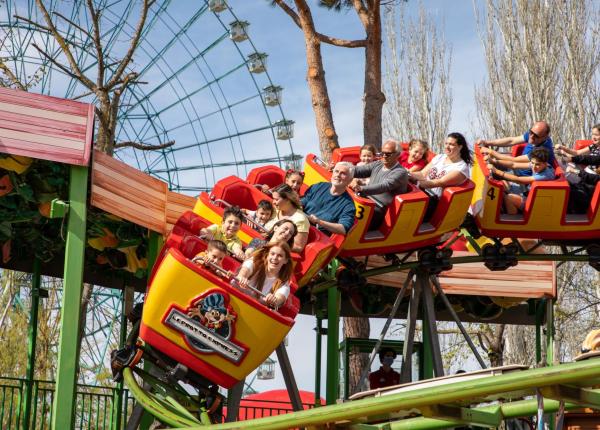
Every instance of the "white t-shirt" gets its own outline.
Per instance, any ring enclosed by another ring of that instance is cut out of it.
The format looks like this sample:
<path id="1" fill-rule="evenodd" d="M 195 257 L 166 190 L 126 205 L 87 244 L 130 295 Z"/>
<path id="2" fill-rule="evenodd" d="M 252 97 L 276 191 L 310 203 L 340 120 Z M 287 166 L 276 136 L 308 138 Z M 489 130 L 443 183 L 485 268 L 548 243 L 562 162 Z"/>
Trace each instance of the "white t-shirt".
<path id="1" fill-rule="evenodd" d="M 259 289 L 257 285 L 256 286 L 256 281 L 253 277 L 249 279 L 249 285 L 254 288 L 261 290 L 264 295 L 269 294 L 274 285 L 277 280 L 277 277 L 271 277 L 267 275 L 264 282 L 262 289 Z M 288 297 L 290 292 L 290 287 L 288 282 L 281 284 L 275 292 L 278 294 L 282 295 L 286 298 Z M 252 273 L 254 269 L 253 259 L 249 258 L 243 262 L 242 267 L 246 268 Z"/>
<path id="2" fill-rule="evenodd" d="M 469 165 L 462 160 L 453 163 L 445 164 L 447 157 L 445 154 L 438 154 L 432 159 L 430 168 L 427 174 L 427 179 L 430 180 L 439 179 L 453 171 L 459 171 L 464 176 L 465 180 L 470 177 Z M 430 191 L 440 198 L 443 191 L 443 187 L 430 188 Z"/>

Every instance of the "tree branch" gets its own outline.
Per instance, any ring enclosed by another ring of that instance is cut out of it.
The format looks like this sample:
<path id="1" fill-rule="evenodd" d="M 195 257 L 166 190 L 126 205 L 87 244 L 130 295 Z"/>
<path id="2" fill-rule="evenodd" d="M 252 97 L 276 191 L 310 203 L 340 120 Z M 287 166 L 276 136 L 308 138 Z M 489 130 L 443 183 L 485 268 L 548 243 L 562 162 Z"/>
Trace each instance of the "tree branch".
<path id="1" fill-rule="evenodd" d="M 101 44 L 99 15 L 96 11 L 91 0 L 87 0 L 88 9 L 92 19 L 93 33 L 93 38 L 92 38 L 96 51 L 98 64 L 97 65 L 98 74 L 97 79 L 97 83 L 98 87 L 103 87 L 105 74 L 104 57 L 103 49 Z"/>
<path id="2" fill-rule="evenodd" d="M 126 54 L 121 61 L 117 69 L 110 80 L 105 86 L 109 89 L 117 84 L 126 68 L 130 62 L 137 47 L 146 19 L 148 10 L 155 1 L 156 0 L 144 0 L 140 16 L 135 32 L 128 50 Z"/>
<path id="3" fill-rule="evenodd" d="M 341 39 L 329 36 L 315 31 L 315 35 L 320 42 L 340 47 L 353 48 L 362 47 L 366 47 L 366 39 L 354 40 Z M 294 22 L 300 29 L 304 31 L 301 24 L 300 19 L 298 15 L 291 7 L 286 4 L 284 0 L 273 0 L 287 15 L 289 15 Z"/>
<path id="4" fill-rule="evenodd" d="M 114 145 L 114 149 L 128 147 L 132 147 L 139 150 L 155 150 L 164 149 L 173 146 L 175 143 L 175 141 L 169 141 L 165 143 L 161 144 L 153 145 L 147 144 L 143 144 L 131 141 L 123 141 L 125 142 L 115 143 Z"/>
<path id="5" fill-rule="evenodd" d="M 60 13 L 55 11 L 51 12 L 58 17 L 59 17 L 71 25 L 79 30 L 86 35 L 86 36 L 91 37 L 91 36 L 87 30 L 80 26 Z"/>
<path id="6" fill-rule="evenodd" d="M 60 46 L 68 61 L 70 66 L 73 71 L 72 74 L 83 84 L 91 90 L 94 86 L 92 81 L 84 75 L 80 69 L 67 44 L 54 25 L 47 10 L 41 0 L 36 0 L 36 3 L 43 16 L 46 23 L 52 34 Z"/>
<path id="7" fill-rule="evenodd" d="M 80 80 L 79 76 L 76 75 L 70 70 L 61 64 L 55 59 L 39 47 L 38 47 L 36 43 L 32 43 L 32 46 L 41 54 L 53 64 L 58 68 L 75 80 Z"/>
<path id="8" fill-rule="evenodd" d="M 352 40 L 340 39 L 325 35 L 317 32 L 316 34 L 318 38 L 321 42 L 340 47 L 353 48 L 362 47 L 366 47 L 366 43 L 367 43 L 366 39 Z"/>
<path id="9" fill-rule="evenodd" d="M 352 0 L 353 5 L 360 19 L 362 24 L 365 29 L 368 28 L 369 22 L 369 15 L 367 10 L 362 0 Z"/>
<path id="10" fill-rule="evenodd" d="M 2 60 L 0 60 L 0 70 L 7 76 L 10 81 L 20 89 L 26 91 L 27 89 L 25 85 L 20 81 Z"/>

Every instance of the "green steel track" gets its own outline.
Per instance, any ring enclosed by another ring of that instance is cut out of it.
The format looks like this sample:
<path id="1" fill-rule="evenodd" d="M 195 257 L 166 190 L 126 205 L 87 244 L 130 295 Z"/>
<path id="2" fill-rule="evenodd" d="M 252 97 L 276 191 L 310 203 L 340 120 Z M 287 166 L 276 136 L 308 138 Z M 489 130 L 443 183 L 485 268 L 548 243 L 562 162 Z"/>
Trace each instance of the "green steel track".
<path id="1" fill-rule="evenodd" d="M 254 429 L 269 430 L 307 427 L 312 428 L 381 429 L 409 430 L 442 429 L 463 425 L 477 425 L 495 429 L 504 419 L 536 415 L 538 408 L 537 391 L 543 396 L 543 408 L 546 413 L 556 412 L 563 401 L 566 410 L 588 407 L 600 409 L 600 391 L 591 388 L 600 383 L 600 357 L 583 361 L 511 372 L 505 374 L 433 385 L 428 380 L 428 387 L 419 388 L 418 383 L 398 392 L 390 392 L 375 396 L 288 414 L 237 422 L 212 425 L 211 429 L 219 430 L 232 429 Z M 138 387 L 133 378 L 131 370 L 127 369 L 124 374 L 126 383 L 138 401 L 155 416 L 174 428 L 198 429 L 207 428 L 199 422 L 191 423 L 190 415 L 172 404 L 154 399 Z"/>

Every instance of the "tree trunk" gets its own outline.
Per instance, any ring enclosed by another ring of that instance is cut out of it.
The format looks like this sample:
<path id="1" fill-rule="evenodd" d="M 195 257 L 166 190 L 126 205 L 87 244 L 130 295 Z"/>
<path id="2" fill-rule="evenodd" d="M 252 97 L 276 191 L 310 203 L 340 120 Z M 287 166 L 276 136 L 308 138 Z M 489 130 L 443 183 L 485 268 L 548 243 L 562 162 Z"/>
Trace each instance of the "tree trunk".
<path id="1" fill-rule="evenodd" d="M 349 387 L 349 393 L 350 395 L 368 388 L 365 386 L 358 386 L 363 369 L 367 367 L 369 360 L 367 354 L 360 353 L 357 347 L 353 347 L 350 351 L 348 367 L 349 367 L 349 379 L 347 383 Z M 345 317 L 343 320 L 343 327 L 344 339 L 351 338 L 363 338 L 368 339 L 370 335 L 370 324 L 368 318 L 350 317 Z"/>
<path id="2" fill-rule="evenodd" d="M 497 327 L 499 328 L 493 333 L 493 339 L 488 348 L 488 359 L 489 357 L 491 367 L 499 367 L 503 365 L 504 345 L 504 332 L 506 327 L 503 323 Z"/>
<path id="3" fill-rule="evenodd" d="M 373 5 L 369 10 L 368 23 L 366 30 L 367 40 L 365 51 L 365 63 L 364 102 L 363 122 L 364 130 L 364 144 L 371 144 L 380 150 L 382 143 L 382 112 L 385 101 L 385 96 L 382 91 L 381 84 L 381 27 L 380 6 L 379 1 L 375 1 Z"/>
<path id="4" fill-rule="evenodd" d="M 305 39 L 307 63 L 307 80 L 311 96 L 312 105 L 314 110 L 321 154 L 325 161 L 329 161 L 332 152 L 335 148 L 339 147 L 337 134 L 335 130 L 325 78 L 325 73 L 322 60 L 321 49 L 321 43 L 318 39 L 315 31 L 314 24 L 310 10 L 304 2 L 297 1 L 296 4 L 301 25 Z"/>

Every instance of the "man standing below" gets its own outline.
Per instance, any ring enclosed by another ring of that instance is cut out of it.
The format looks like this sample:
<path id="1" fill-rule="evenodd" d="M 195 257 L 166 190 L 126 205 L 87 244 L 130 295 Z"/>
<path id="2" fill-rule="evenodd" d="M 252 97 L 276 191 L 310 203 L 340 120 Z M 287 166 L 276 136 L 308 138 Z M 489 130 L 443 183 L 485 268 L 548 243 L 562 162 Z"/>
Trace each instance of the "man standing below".
<path id="1" fill-rule="evenodd" d="M 380 369 L 369 374 L 369 381 L 370 389 L 374 389 L 397 385 L 400 383 L 400 374 L 391 368 L 397 354 L 392 348 L 382 348 L 379 353 L 379 358 L 382 365 Z"/>
<path id="2" fill-rule="evenodd" d="M 392 203 L 394 196 L 407 192 L 408 178 L 408 172 L 398 163 L 398 159 L 401 153 L 401 148 L 400 144 L 392 140 L 388 140 L 383 144 L 381 154 L 383 159 L 361 166 L 357 166 L 353 175 L 358 178 L 370 178 L 368 185 L 357 184 L 353 186 L 353 190 L 362 196 L 370 196 L 375 202 L 374 213 L 369 226 L 369 230 L 373 230 L 378 229 L 384 218 L 388 206 Z"/>
<path id="3" fill-rule="evenodd" d="M 302 199 L 303 210 L 308 215 L 309 221 L 322 231 L 329 235 L 333 233 L 345 235 L 353 225 L 356 210 L 352 198 L 346 189 L 352 180 L 355 168 L 350 162 L 339 162 L 334 167 L 332 172 L 331 183 L 327 182 L 323 182 L 317 183 L 309 187 L 305 195 Z"/>
<path id="4" fill-rule="evenodd" d="M 552 166 L 554 162 L 554 149 L 552 140 L 550 136 L 550 126 L 544 121 L 538 121 L 527 131 L 522 135 L 511 137 L 507 137 L 490 140 L 486 140 L 480 139 L 475 142 L 476 145 L 483 146 L 491 146 L 508 147 L 524 143 L 527 143 L 521 155 L 514 157 L 509 154 L 505 154 L 486 148 L 482 148 L 481 152 L 489 156 L 488 160 L 493 164 L 498 160 L 504 160 L 516 163 L 518 168 L 513 171 L 518 176 L 532 176 L 532 172 L 529 164 L 531 151 L 537 147 L 545 147 L 549 152 L 549 158 L 548 162 Z"/>

